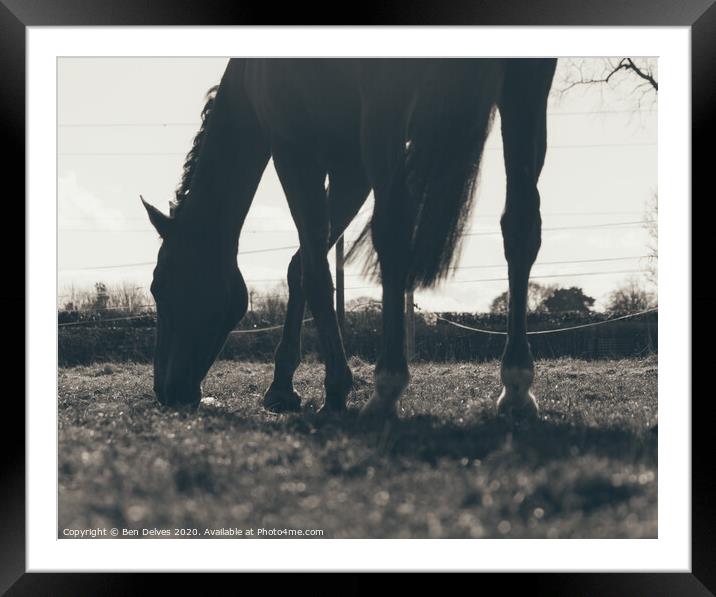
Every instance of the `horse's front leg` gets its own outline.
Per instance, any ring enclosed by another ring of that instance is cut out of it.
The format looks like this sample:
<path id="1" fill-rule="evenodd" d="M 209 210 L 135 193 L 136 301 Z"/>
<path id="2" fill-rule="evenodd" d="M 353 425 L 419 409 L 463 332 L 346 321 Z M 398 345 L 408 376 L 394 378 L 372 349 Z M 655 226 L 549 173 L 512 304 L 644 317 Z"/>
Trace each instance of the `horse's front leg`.
<path id="1" fill-rule="evenodd" d="M 497 403 L 498 411 L 501 415 L 530 418 L 538 414 L 537 401 L 530 390 L 534 377 L 534 363 L 527 337 L 526 320 L 529 275 L 541 244 L 540 197 L 536 186 L 544 162 L 546 147 L 546 102 L 556 61 L 546 60 L 510 60 L 499 106 L 501 116 L 507 181 L 507 200 L 501 223 L 505 254 L 508 264 L 509 292 L 508 321 L 508 335 L 501 365 L 501 378 L 503 389 Z"/>
<path id="2" fill-rule="evenodd" d="M 302 286 L 301 250 L 293 256 L 289 266 L 287 278 L 289 295 L 286 316 L 281 339 L 275 354 L 275 364 L 273 381 L 263 398 L 263 406 L 268 410 L 275 412 L 296 411 L 300 409 L 301 397 L 294 389 L 293 378 L 301 359 L 301 333 L 306 301 Z M 329 201 L 330 230 L 329 249 L 338 240 L 365 201 L 370 189 L 361 168 L 360 159 L 356 159 L 349 165 L 338 167 L 330 173 Z"/>
<path id="3" fill-rule="evenodd" d="M 288 201 L 291 212 L 299 234 L 301 262 L 301 286 L 318 330 L 322 355 L 325 365 L 325 398 L 323 410 L 334 411 L 344 410 L 347 396 L 352 388 L 352 374 L 348 366 L 334 306 L 334 288 L 327 257 L 330 239 L 330 213 L 328 199 L 324 184 L 326 170 L 304 147 L 289 146 L 274 147 L 274 164 Z"/>

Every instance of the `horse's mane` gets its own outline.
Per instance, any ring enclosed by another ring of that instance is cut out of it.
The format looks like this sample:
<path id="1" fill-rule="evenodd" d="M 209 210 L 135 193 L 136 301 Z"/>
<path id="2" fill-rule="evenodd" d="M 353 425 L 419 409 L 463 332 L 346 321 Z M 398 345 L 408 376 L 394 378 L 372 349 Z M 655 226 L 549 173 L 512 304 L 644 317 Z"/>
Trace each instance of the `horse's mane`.
<path id="1" fill-rule="evenodd" d="M 190 194 L 192 182 L 195 174 L 202 143 L 205 137 L 208 120 L 213 109 L 216 95 L 219 86 L 217 85 L 210 88 L 207 92 L 206 96 L 207 100 L 202 110 L 201 115 L 202 120 L 200 128 L 193 139 L 192 146 L 184 161 L 181 181 L 175 193 L 175 200 L 170 203 L 170 216 L 175 217 Z"/>

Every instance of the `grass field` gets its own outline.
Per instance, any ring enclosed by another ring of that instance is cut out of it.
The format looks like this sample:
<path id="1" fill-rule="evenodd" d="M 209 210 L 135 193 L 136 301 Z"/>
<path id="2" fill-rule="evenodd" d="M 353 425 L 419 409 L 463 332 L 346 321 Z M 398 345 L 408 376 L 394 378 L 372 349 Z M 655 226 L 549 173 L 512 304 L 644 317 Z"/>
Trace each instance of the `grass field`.
<path id="1" fill-rule="evenodd" d="M 564 359 L 538 362 L 535 388 L 542 410 L 539 423 L 514 429 L 494 416 L 494 404 L 499 388 L 496 364 L 416 364 L 412 369 L 412 383 L 400 406 L 400 421 L 368 430 L 357 422 L 357 407 L 369 398 L 373 367 L 353 359 L 356 389 L 349 399 L 349 413 L 342 418 L 322 419 L 313 414 L 322 394 L 322 367 L 317 362 L 300 366 L 295 387 L 304 397 L 304 413 L 277 416 L 264 412 L 258 403 L 271 378 L 272 365 L 236 362 L 217 362 L 204 383 L 205 400 L 195 414 L 179 414 L 159 407 L 152 394 L 152 367 L 135 364 L 109 364 L 59 369 L 59 528 L 196 529 L 201 538 L 208 528 L 321 529 L 327 538 L 494 538 L 657 537 L 657 358 L 651 358 L 589 362 Z"/>

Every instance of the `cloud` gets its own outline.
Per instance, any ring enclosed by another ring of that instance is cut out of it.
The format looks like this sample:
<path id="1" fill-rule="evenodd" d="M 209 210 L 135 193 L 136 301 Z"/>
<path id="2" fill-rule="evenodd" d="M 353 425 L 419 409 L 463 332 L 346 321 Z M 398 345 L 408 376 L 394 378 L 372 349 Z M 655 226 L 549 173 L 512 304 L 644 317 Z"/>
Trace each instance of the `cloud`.
<path id="1" fill-rule="evenodd" d="M 58 223 L 60 227 L 72 228 L 103 229 L 118 230 L 123 228 L 125 224 L 125 217 L 120 210 L 105 205 L 101 199 L 89 190 L 81 186 L 77 179 L 77 174 L 73 171 L 58 177 Z"/>

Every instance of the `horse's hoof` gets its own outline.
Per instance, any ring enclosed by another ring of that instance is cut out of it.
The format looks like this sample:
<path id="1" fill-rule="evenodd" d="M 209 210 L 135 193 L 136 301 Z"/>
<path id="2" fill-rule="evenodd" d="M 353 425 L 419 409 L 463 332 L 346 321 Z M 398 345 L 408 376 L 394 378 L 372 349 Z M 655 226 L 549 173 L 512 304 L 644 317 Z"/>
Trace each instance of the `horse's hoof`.
<path id="1" fill-rule="evenodd" d="M 301 396 L 292 390 L 282 390 L 274 388 L 269 388 L 263 398 L 262 403 L 263 408 L 270 412 L 276 413 L 295 412 L 300 411 L 301 405 Z"/>
<path id="2" fill-rule="evenodd" d="M 347 409 L 346 408 L 345 402 L 331 401 L 326 400 L 317 412 L 317 415 L 324 417 L 345 413 Z"/>
<path id="3" fill-rule="evenodd" d="M 536 399 L 529 390 L 534 378 L 534 370 L 532 366 L 526 367 L 501 367 L 501 380 L 503 384 L 503 390 L 497 402 L 497 412 L 499 416 L 517 421 L 529 421 L 537 419 L 539 411 Z"/>
<path id="4" fill-rule="evenodd" d="M 396 402 L 383 398 L 378 394 L 374 392 L 370 399 L 362 408 L 359 414 L 359 420 L 364 423 L 379 422 L 392 419 L 397 419 L 397 413 Z"/>
<path id="5" fill-rule="evenodd" d="M 539 418 L 539 408 L 536 399 L 533 394 L 529 391 L 519 396 L 510 393 L 504 388 L 502 393 L 498 399 L 497 404 L 497 410 L 498 416 L 516 421 L 533 421 Z"/>
<path id="6" fill-rule="evenodd" d="M 409 376 L 407 371 L 400 371 L 394 372 L 382 371 L 375 374 L 375 388 L 370 399 L 363 407 L 360 412 L 359 419 L 364 422 L 374 421 L 381 422 L 379 421 L 397 419 L 397 405 L 400 398 L 408 384 Z"/>

